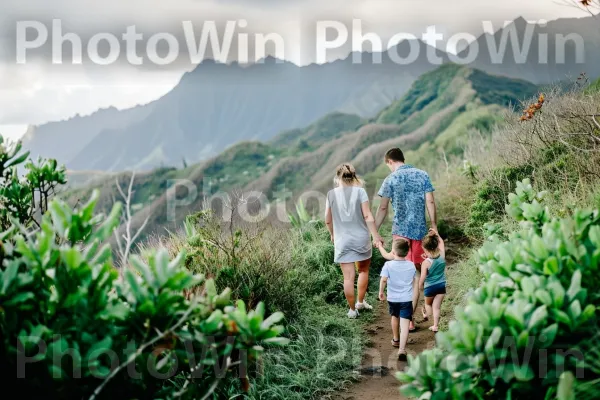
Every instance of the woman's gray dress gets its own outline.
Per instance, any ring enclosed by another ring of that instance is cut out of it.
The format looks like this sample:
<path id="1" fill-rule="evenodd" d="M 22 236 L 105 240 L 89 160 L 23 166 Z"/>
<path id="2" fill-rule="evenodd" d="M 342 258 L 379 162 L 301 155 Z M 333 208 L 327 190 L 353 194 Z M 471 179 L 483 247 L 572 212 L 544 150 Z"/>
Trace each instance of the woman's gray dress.
<path id="1" fill-rule="evenodd" d="M 328 192 L 327 197 L 327 205 L 331 210 L 333 222 L 335 253 L 334 262 L 339 263 L 351 263 L 366 260 L 372 258 L 372 245 L 369 231 L 361 209 L 361 205 L 369 200 L 365 189 L 360 187 L 338 187 Z"/>

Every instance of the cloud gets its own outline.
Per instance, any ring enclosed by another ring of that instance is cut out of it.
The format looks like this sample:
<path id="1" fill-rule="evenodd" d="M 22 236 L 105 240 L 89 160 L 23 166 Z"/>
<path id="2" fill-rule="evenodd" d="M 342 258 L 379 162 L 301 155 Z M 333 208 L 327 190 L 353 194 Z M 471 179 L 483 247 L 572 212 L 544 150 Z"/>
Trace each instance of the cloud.
<path id="1" fill-rule="evenodd" d="M 477 35 L 482 32 L 481 21 L 491 19 L 497 26 L 520 15 L 532 20 L 584 15 L 581 11 L 546 0 L 453 0 L 429 0 L 425 1 L 401 0 L 181 0 L 174 2 L 159 0 L 107 0 L 100 2 L 92 0 L 2 0 L 3 4 L 0 19 L 0 119 L 0 125 L 40 123 L 92 112 L 98 108 L 112 105 L 123 108 L 150 101 L 162 95 L 175 85 L 183 72 L 194 67 L 189 63 L 179 63 L 168 68 L 157 68 L 151 63 L 139 68 L 121 62 L 109 67 L 98 67 L 87 62 L 82 66 L 52 65 L 52 49 L 49 45 L 31 52 L 31 61 L 22 66 L 15 63 L 16 22 L 29 20 L 40 21 L 50 28 L 52 19 L 60 19 L 65 32 L 75 32 L 86 42 L 100 31 L 120 36 L 133 24 L 147 38 L 158 32 L 172 32 L 181 44 L 185 42 L 180 23 L 190 20 L 199 28 L 205 20 L 215 20 L 221 28 L 227 21 L 247 20 L 247 34 L 276 32 L 284 38 L 287 59 L 300 64 L 306 64 L 315 61 L 316 22 L 320 20 L 342 21 L 349 27 L 353 18 L 361 18 L 364 32 L 375 32 L 385 41 L 398 32 L 409 32 L 419 36 L 431 25 L 435 25 L 438 31 L 448 35 L 464 31 Z M 346 45 L 331 57 L 342 57 L 350 51 L 350 46 Z M 64 55 L 67 60 L 71 54 L 70 46 L 64 45 Z M 141 44 L 137 53 L 144 55 L 145 47 Z M 238 53 L 234 42 L 232 59 Z"/>

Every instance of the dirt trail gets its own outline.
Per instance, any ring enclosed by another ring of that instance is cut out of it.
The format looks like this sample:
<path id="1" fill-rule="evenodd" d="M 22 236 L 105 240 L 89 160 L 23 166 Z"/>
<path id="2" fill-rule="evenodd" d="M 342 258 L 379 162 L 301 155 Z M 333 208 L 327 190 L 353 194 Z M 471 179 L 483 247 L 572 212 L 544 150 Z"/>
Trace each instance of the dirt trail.
<path id="1" fill-rule="evenodd" d="M 366 329 L 365 335 L 370 341 L 369 346 L 365 351 L 359 371 L 360 375 L 359 381 L 351 386 L 347 390 L 334 395 L 335 400 L 389 400 L 407 399 L 399 393 L 400 382 L 395 378 L 396 371 L 403 371 L 407 363 L 398 361 L 397 354 L 398 350 L 391 345 L 392 333 L 387 306 L 387 302 L 378 302 L 374 305 L 375 320 Z M 414 355 L 435 346 L 435 336 L 428 328 L 432 322 L 417 323 L 417 331 L 409 334 L 409 343 L 407 347 L 408 353 Z M 420 316 L 422 301 L 422 297 L 417 312 L 416 321 L 421 321 L 422 317 Z"/>

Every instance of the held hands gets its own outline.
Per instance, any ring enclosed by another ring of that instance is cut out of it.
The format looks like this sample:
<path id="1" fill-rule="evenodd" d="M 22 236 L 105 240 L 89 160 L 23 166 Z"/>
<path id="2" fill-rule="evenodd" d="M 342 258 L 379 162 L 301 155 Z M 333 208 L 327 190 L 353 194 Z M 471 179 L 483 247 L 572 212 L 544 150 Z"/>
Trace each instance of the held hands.
<path id="1" fill-rule="evenodd" d="M 379 248 L 384 245 L 384 241 L 382 237 L 380 235 L 376 235 L 378 236 L 373 237 L 373 245 L 374 247 Z"/>

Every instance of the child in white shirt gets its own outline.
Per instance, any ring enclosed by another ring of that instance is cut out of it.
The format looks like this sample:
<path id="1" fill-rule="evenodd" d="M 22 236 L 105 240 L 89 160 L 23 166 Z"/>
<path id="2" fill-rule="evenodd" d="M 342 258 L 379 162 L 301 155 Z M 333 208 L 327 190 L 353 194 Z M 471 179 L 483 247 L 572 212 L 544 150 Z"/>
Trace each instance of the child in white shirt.
<path id="1" fill-rule="evenodd" d="M 407 240 L 403 239 L 398 239 L 393 242 L 391 254 L 387 252 L 380 242 L 379 249 L 383 257 L 388 260 L 385 264 L 381 272 L 379 299 L 382 301 L 387 300 L 384 291 L 387 283 L 387 298 L 393 334 L 392 345 L 399 348 L 398 357 L 400 361 L 407 361 L 406 345 L 408 341 L 409 326 L 413 313 L 413 295 L 414 289 L 418 282 L 416 278 L 416 269 L 414 263 L 405 259 L 409 251 L 409 244 Z"/>

